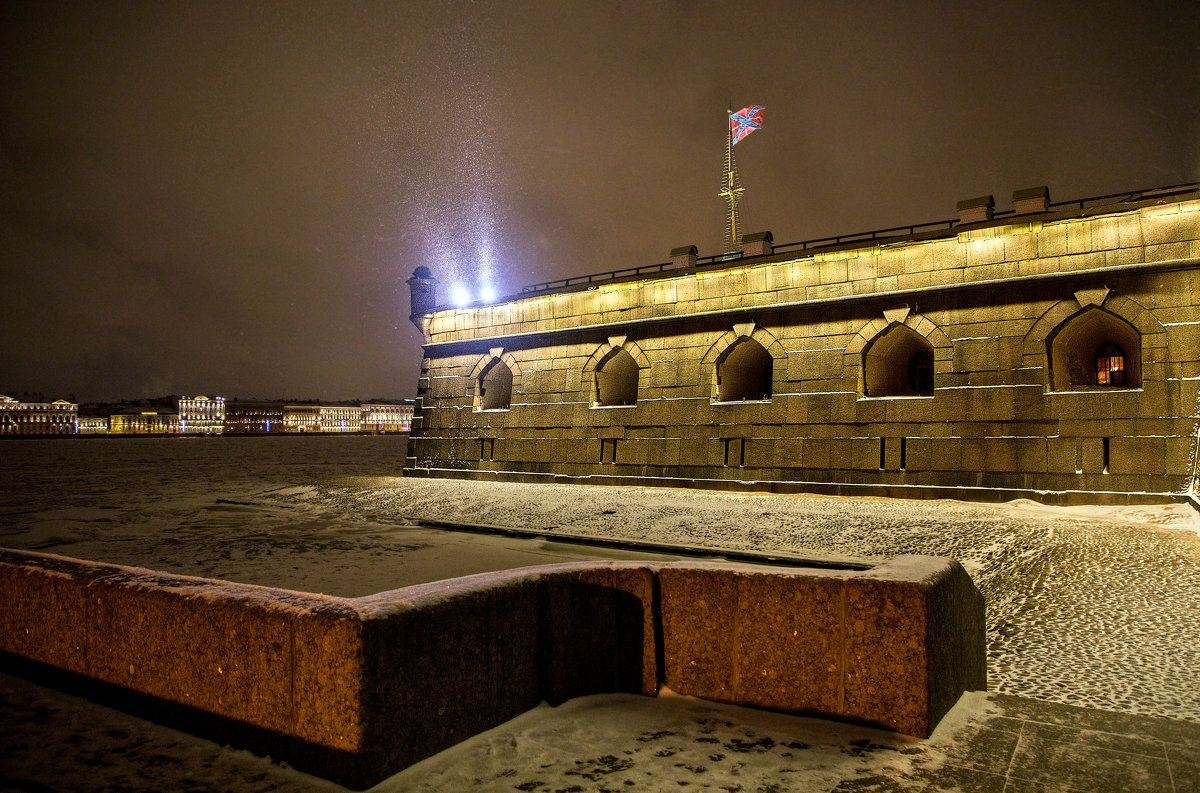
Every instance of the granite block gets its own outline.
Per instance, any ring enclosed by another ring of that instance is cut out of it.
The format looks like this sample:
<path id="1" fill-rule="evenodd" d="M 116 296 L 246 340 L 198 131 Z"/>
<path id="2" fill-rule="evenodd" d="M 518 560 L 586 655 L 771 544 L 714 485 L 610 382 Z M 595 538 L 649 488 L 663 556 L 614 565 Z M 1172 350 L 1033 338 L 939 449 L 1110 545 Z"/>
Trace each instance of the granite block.
<path id="1" fill-rule="evenodd" d="M 350 751 L 360 750 L 364 740 L 362 673 L 365 658 L 361 620 L 353 609 L 329 604 L 326 608 L 309 610 L 299 613 L 293 623 L 293 735 L 323 746 Z"/>
<path id="2" fill-rule="evenodd" d="M 795 575 L 749 572 L 731 574 L 736 585 L 734 699 L 736 703 L 787 711 L 810 711 L 834 715 L 838 713 L 839 669 L 842 645 L 841 612 L 844 582 L 836 575 Z"/>
<path id="3" fill-rule="evenodd" d="M 0 601 L 6 605 L 0 611 L 0 650 L 73 672 L 87 673 L 87 600 L 83 588 L 88 577 L 87 570 L 59 570 L 25 564 L 21 556 L 0 551 Z"/>
<path id="4" fill-rule="evenodd" d="M 710 698 L 728 702 L 733 695 L 736 599 L 737 585 L 732 576 L 713 576 L 704 571 L 690 566 L 666 565 L 659 572 L 662 621 L 665 686 L 681 694 Z"/>
<path id="5" fill-rule="evenodd" d="M 912 735 L 928 735 L 929 725 L 926 689 L 928 684 L 925 641 L 926 627 L 925 592 L 915 584 L 863 579 L 847 587 L 845 605 L 845 648 L 840 715 L 878 724 Z"/>
<path id="6" fill-rule="evenodd" d="M 286 734 L 293 732 L 290 610 L 230 594 L 222 582 L 116 573 L 89 583 L 84 591 L 88 600 L 88 674 L 93 677 L 174 702 Z"/>

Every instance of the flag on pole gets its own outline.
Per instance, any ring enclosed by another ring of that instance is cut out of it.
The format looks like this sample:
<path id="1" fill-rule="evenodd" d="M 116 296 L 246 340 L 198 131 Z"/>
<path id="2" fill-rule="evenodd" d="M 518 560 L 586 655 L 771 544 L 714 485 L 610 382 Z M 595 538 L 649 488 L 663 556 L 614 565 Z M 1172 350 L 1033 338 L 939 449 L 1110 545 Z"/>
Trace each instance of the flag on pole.
<path id="1" fill-rule="evenodd" d="M 759 105 L 751 105 L 729 115 L 731 143 L 735 145 L 746 136 L 762 127 L 764 106 Z"/>

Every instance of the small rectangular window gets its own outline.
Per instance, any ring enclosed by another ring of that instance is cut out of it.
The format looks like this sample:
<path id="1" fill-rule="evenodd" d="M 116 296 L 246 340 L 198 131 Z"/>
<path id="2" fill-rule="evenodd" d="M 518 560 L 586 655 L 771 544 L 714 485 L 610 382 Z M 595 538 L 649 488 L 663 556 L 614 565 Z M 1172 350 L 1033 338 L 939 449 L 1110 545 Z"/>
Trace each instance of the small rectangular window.
<path id="1" fill-rule="evenodd" d="M 885 470 L 886 466 L 886 438 L 879 438 L 879 470 Z"/>
<path id="2" fill-rule="evenodd" d="M 1110 472 L 1110 438 L 1105 436 L 1102 440 L 1103 460 L 1103 466 L 1102 473 L 1107 474 Z"/>
<path id="3" fill-rule="evenodd" d="M 615 437 L 610 439 L 601 439 L 601 446 L 600 463 L 606 463 L 615 464 L 617 441 Z"/>
<path id="4" fill-rule="evenodd" d="M 745 457 L 745 438 L 726 438 L 724 441 L 724 465 L 728 467 L 740 467 L 744 465 Z"/>
<path id="5" fill-rule="evenodd" d="M 900 437 L 900 462 L 899 467 L 902 471 L 906 469 L 906 437 Z"/>
<path id="6" fill-rule="evenodd" d="M 495 438 L 480 438 L 480 461 L 494 461 L 494 448 Z"/>

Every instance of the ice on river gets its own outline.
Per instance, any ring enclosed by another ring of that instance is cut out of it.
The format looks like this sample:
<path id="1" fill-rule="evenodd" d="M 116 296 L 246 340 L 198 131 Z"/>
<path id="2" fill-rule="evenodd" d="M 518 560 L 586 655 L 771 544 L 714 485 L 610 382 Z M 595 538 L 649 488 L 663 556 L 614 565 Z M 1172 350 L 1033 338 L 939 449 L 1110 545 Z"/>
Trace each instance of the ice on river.
<path id="1" fill-rule="evenodd" d="M 992 505 L 947 501 L 724 493 L 670 489 L 486 483 L 398 478 L 405 445 L 401 437 L 347 437 L 51 440 L 4 443 L 0 460 L 0 544 L 188 574 L 351 596 L 393 588 L 422 575 L 527 564 L 563 558 L 557 545 L 529 539 L 510 546 L 476 535 L 437 537 L 412 523 L 432 519 L 735 549 L 887 558 L 902 553 L 937 554 L 961 560 L 987 600 L 989 689 L 1096 708 L 1200 721 L 1200 657 L 1195 638 L 1200 632 L 1200 524 L 1191 508 L 1054 508 L 1028 502 Z"/>

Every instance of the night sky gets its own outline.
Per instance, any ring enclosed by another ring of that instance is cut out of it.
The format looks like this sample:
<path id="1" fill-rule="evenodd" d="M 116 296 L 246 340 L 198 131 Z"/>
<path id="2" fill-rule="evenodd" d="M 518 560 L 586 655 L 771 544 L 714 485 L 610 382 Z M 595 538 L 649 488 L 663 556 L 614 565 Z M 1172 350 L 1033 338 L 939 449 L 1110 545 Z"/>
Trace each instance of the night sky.
<path id="1" fill-rule="evenodd" d="M 1005 209 L 1013 190 L 1046 183 L 1057 200 L 1200 180 L 1200 2 L 778 2 L 150 2 L 10 3 L 0 7 L 0 392 L 40 391 L 90 401 L 174 394 L 341 399 L 414 395 L 421 339 L 408 321 L 407 277 L 422 264 L 444 281 L 512 293 L 526 283 L 667 260 L 672 247 L 696 243 L 702 256 L 720 252 L 725 217 L 719 190 L 727 106 L 766 105 L 765 127 L 737 146 L 748 231 L 770 229 L 779 243 L 952 217 L 957 200 L 992 193 Z"/>

